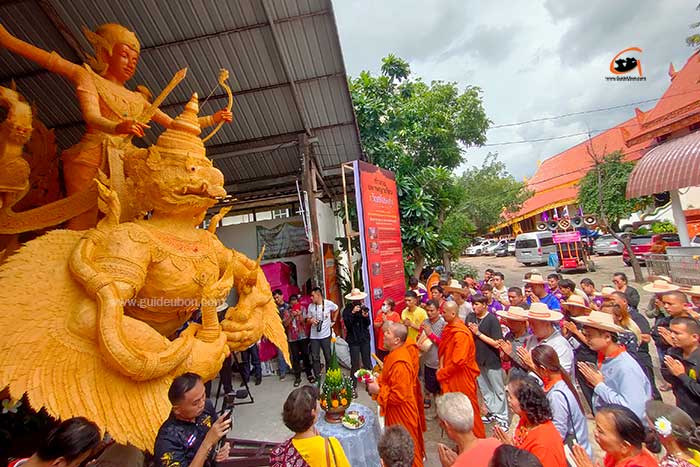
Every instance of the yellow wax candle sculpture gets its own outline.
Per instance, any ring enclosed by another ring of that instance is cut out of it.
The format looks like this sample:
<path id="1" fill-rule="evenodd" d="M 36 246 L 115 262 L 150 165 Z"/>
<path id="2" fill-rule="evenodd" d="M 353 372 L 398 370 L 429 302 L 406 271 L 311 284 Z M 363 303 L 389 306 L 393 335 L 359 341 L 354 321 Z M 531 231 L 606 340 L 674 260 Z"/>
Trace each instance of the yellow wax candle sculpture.
<path id="1" fill-rule="evenodd" d="M 119 443 L 129 443 L 143 450 L 152 450 L 158 427 L 169 415 L 168 389 L 173 377 L 191 370 L 207 380 L 215 376 L 229 350 L 244 350 L 264 335 L 287 355 L 286 337 L 267 282 L 258 262 L 225 247 L 211 231 L 197 228 L 209 208 L 225 195 L 223 176 L 205 155 L 197 117 L 198 107 L 196 93 L 180 116 L 171 122 L 154 147 L 132 150 L 123 162 L 130 195 L 140 213 L 150 212 L 149 219 L 120 222 L 121 199 L 113 189 L 99 183 L 100 207 L 105 215 L 95 228 L 86 231 L 54 230 L 27 243 L 0 266 L 0 378 L 0 384 L 8 384 L 12 398 L 19 399 L 26 393 L 33 408 L 45 407 L 51 415 L 62 419 L 82 415 L 95 422 Z M 220 325 L 215 308 L 227 296 L 231 287 L 236 287 L 240 300 Z M 191 324 L 178 336 L 176 331 L 201 307 L 202 325 Z"/>

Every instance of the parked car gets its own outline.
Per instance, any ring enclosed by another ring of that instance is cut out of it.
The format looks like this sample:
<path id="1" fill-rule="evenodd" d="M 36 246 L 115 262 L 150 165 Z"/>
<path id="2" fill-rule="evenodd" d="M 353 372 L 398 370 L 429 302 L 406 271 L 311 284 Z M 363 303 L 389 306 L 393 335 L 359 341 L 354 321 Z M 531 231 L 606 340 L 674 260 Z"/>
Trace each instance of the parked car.
<path id="1" fill-rule="evenodd" d="M 645 264 L 645 255 L 650 253 L 652 245 L 662 239 L 670 246 L 680 246 L 679 236 L 677 234 L 665 233 L 664 234 L 642 235 L 633 236 L 630 240 L 631 246 L 636 258 L 641 264 Z M 630 266 L 631 264 L 630 258 L 626 250 L 623 253 L 623 260 L 626 266 Z"/>
<path id="2" fill-rule="evenodd" d="M 515 248 L 516 243 L 515 240 L 510 240 L 508 243 L 507 248 L 508 254 L 512 256 L 514 256 L 516 251 L 516 246 Z"/>
<path id="3" fill-rule="evenodd" d="M 491 254 L 492 254 L 497 257 L 504 257 L 509 255 L 508 248 L 508 242 L 504 242 L 506 243 L 500 243 L 493 249 Z"/>
<path id="4" fill-rule="evenodd" d="M 501 247 L 506 247 L 507 250 L 507 244 L 508 240 L 506 239 L 502 239 L 500 240 L 499 240 L 493 244 L 485 248 L 483 252 L 483 254 L 488 256 L 493 255 L 495 255 L 496 248 L 497 249 Z"/>
<path id="5" fill-rule="evenodd" d="M 700 234 L 698 234 L 693 237 L 690 242 L 690 246 L 700 246 Z"/>
<path id="6" fill-rule="evenodd" d="M 593 251 L 598 255 L 622 254 L 624 249 L 624 244 L 613 237 L 613 235 L 605 234 L 596 239 L 593 246 Z"/>
<path id="7" fill-rule="evenodd" d="M 515 254 L 518 262 L 528 266 L 535 264 L 546 264 L 550 253 L 556 252 L 556 247 L 553 242 L 552 233 L 547 231 L 538 231 L 534 232 L 524 233 L 517 236 L 515 242 Z"/>
<path id="8" fill-rule="evenodd" d="M 490 246 L 497 242 L 492 239 L 488 240 L 484 240 L 477 244 L 471 246 L 466 249 L 466 256 L 478 256 L 482 255 L 485 249 Z"/>

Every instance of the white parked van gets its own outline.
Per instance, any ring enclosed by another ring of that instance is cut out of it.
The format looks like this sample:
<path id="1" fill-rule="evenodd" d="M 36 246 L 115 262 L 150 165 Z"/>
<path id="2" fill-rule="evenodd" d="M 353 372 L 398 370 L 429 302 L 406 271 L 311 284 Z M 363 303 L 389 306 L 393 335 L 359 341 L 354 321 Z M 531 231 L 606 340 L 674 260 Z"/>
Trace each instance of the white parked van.
<path id="1" fill-rule="evenodd" d="M 515 245 L 515 254 L 517 261 L 525 265 L 544 264 L 548 263 L 549 254 L 556 252 L 556 247 L 553 242 L 552 232 L 547 231 L 538 231 L 519 234 L 516 238 Z"/>

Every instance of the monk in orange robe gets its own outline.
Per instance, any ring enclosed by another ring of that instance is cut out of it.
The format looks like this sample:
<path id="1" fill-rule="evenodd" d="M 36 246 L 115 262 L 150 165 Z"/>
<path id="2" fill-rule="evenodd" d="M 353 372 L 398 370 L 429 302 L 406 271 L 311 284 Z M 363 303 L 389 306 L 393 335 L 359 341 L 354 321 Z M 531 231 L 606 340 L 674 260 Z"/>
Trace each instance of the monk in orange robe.
<path id="1" fill-rule="evenodd" d="M 485 428 L 481 419 L 477 393 L 477 384 L 476 380 L 480 373 L 476 360 L 476 349 L 472 334 L 467 327 L 458 317 L 458 305 L 451 301 L 445 304 L 443 316 L 447 324 L 443 330 L 438 351 L 440 366 L 436 374 L 442 393 L 457 392 L 464 393 L 470 400 L 474 410 L 474 426 L 473 431 L 476 437 L 485 439 Z"/>
<path id="2" fill-rule="evenodd" d="M 368 393 L 375 395 L 387 427 L 398 424 L 403 426 L 410 434 L 414 443 L 414 456 L 413 467 L 423 467 L 423 462 L 425 451 L 423 433 L 426 428 L 424 412 L 422 391 L 418 377 L 419 363 L 419 350 L 414 342 L 407 339 L 408 331 L 404 324 L 390 322 L 384 325 L 384 347 L 391 352 L 384 360 L 384 367 L 378 381 L 368 384 Z"/>

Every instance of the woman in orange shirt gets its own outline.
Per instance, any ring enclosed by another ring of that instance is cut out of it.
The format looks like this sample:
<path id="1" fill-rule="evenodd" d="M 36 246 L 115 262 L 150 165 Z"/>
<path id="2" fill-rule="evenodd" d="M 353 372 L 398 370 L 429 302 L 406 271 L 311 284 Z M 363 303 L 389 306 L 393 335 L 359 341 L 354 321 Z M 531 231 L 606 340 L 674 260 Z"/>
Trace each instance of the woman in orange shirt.
<path id="1" fill-rule="evenodd" d="M 373 323 L 375 330 L 375 334 L 377 346 L 377 356 L 383 360 L 389 353 L 384 346 L 384 338 L 382 328 L 383 324 L 388 321 L 391 322 L 401 322 L 401 317 L 395 310 L 395 301 L 390 298 L 386 298 L 381 309 L 377 311 Z"/>
<path id="2" fill-rule="evenodd" d="M 596 423 L 595 440 L 605 453 L 603 461 L 604 467 L 658 467 L 658 463 L 653 454 L 643 447 L 646 436 L 646 430 L 641 420 L 629 408 L 615 404 L 611 404 L 598 409 L 595 418 Z M 574 445 L 572 451 L 577 467 L 597 467 L 580 446 Z"/>
<path id="3" fill-rule="evenodd" d="M 533 378 L 529 377 L 514 378 L 508 383 L 507 394 L 509 406 L 513 413 L 518 414 L 520 419 L 513 438 L 498 427 L 494 427 L 494 435 L 505 444 L 510 444 L 534 454 L 540 461 L 543 467 L 567 467 L 563 441 L 552 420 L 553 416 L 546 395 L 543 390 Z"/>

